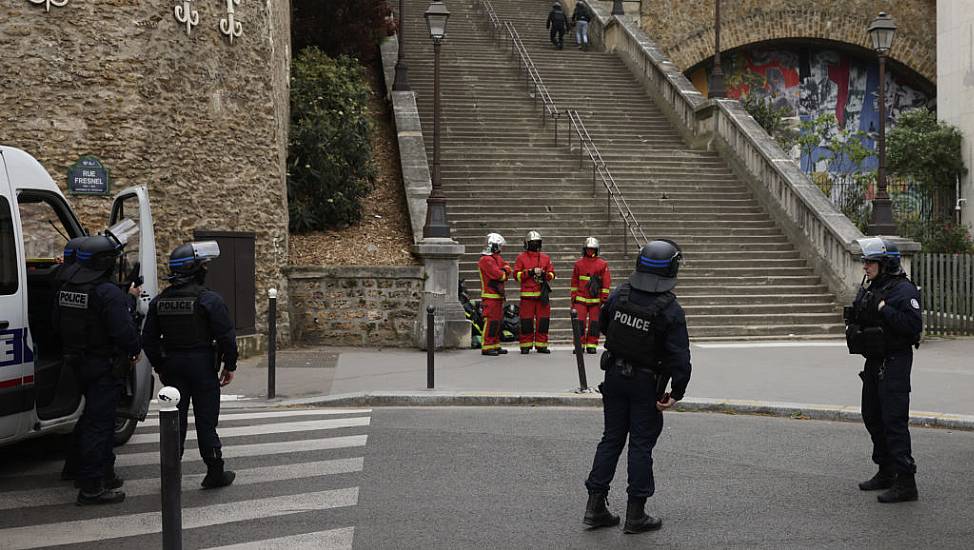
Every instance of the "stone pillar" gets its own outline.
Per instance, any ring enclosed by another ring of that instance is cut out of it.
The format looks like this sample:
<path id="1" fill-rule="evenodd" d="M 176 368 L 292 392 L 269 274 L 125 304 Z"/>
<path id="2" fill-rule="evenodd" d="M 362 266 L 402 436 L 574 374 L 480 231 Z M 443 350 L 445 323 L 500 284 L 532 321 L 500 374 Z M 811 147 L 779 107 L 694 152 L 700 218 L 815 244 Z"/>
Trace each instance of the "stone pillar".
<path id="1" fill-rule="evenodd" d="M 426 348 L 426 305 L 431 304 L 436 306 L 434 339 L 436 347 L 451 348 L 470 348 L 470 325 L 459 302 L 457 293 L 459 281 L 459 259 L 464 251 L 464 246 L 449 238 L 425 238 L 413 247 L 415 254 L 423 260 L 425 273 L 424 298 L 418 313 L 416 344 L 421 350 Z"/>

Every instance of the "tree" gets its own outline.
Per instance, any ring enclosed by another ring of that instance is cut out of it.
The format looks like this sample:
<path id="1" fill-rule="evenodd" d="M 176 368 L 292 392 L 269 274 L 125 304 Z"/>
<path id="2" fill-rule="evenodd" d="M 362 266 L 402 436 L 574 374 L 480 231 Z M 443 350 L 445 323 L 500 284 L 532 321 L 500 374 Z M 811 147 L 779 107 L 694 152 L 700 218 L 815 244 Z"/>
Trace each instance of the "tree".
<path id="1" fill-rule="evenodd" d="M 887 136 L 887 159 L 890 172 L 903 177 L 910 177 L 915 181 L 933 188 L 953 187 L 957 177 L 966 173 L 961 153 L 962 134 L 957 128 L 937 119 L 935 113 L 926 109 L 917 109 L 901 114 Z"/>
<path id="2" fill-rule="evenodd" d="M 388 33 L 386 18 L 391 12 L 388 2 L 384 0 L 292 0 L 292 50 L 298 52 L 309 46 L 315 46 L 331 57 L 346 55 L 358 58 L 367 63 L 373 61 L 378 56 L 378 46 L 380 39 Z"/>

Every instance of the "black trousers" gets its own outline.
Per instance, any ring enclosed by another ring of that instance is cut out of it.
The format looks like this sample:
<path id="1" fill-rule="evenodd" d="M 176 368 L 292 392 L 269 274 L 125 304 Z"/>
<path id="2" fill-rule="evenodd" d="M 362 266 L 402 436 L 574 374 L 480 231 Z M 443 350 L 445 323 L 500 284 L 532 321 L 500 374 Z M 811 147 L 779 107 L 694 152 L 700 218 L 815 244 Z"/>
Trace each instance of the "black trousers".
<path id="1" fill-rule="evenodd" d="M 184 446 L 188 425 L 188 408 L 192 400 L 199 451 L 202 457 L 207 458 L 213 454 L 207 451 L 221 449 L 221 442 L 217 433 L 217 428 L 220 409 L 220 389 L 218 375 L 214 367 L 214 357 L 211 351 L 197 353 L 174 353 L 167 358 L 164 368 L 160 370 L 160 377 L 163 383 L 178 388 L 181 397 L 178 405 L 181 436 L 181 450 Z"/>
<path id="2" fill-rule="evenodd" d="M 76 448 L 77 466 L 77 479 L 86 487 L 98 483 L 113 471 L 115 459 L 113 449 L 116 412 L 124 382 L 111 375 L 111 363 L 107 360 L 100 360 L 96 362 L 88 362 L 79 369 L 79 380 L 85 400 L 84 409 L 76 427 L 74 436 Z"/>
<path id="3" fill-rule="evenodd" d="M 585 483 L 589 493 L 607 493 L 615 472 L 618 460 L 628 437 L 628 494 L 632 497 L 651 497 L 655 491 L 652 453 L 663 427 L 663 414 L 655 408 L 656 378 L 650 371 L 636 370 L 631 378 L 623 377 L 618 369 L 611 369 L 606 372 L 604 383 L 600 385 L 604 408 L 604 432 L 595 454 L 592 469 Z"/>
<path id="4" fill-rule="evenodd" d="M 552 27 L 550 30 L 550 39 L 553 44 L 559 49 L 563 48 L 565 29 Z"/>
<path id="5" fill-rule="evenodd" d="M 863 381 L 861 411 L 865 426 L 871 437 L 873 445 L 872 460 L 883 469 L 900 474 L 915 474 L 916 466 L 912 456 L 911 441 L 908 427 L 909 417 L 909 407 L 910 379 L 912 364 L 912 350 L 892 354 L 884 358 L 867 359 L 864 370 L 859 374 Z"/>

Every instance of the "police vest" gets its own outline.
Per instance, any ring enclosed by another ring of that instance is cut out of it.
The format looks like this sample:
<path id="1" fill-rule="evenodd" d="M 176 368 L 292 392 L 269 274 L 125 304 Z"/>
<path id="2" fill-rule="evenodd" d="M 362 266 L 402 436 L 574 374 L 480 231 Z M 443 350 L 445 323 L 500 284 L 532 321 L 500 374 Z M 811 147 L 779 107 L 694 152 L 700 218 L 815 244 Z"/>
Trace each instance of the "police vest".
<path id="1" fill-rule="evenodd" d="M 894 334 L 883 327 L 884 317 L 878 309 L 879 303 L 885 301 L 893 289 L 901 284 L 907 283 L 915 287 L 914 283 L 904 276 L 895 276 L 882 281 L 880 285 L 872 286 L 858 297 L 853 304 L 855 321 L 847 329 L 847 342 L 851 353 L 858 353 L 868 357 L 881 357 L 893 351 L 908 349 L 921 341 L 922 333 L 914 334 L 907 340 Z"/>
<path id="2" fill-rule="evenodd" d="M 96 300 L 94 289 L 102 281 L 96 281 L 91 283 L 81 284 L 65 283 L 57 294 L 57 306 L 59 310 L 59 329 L 65 355 L 91 355 L 106 358 L 113 356 L 114 349 L 109 333 L 95 306 Z"/>
<path id="3" fill-rule="evenodd" d="M 156 312 L 158 316 L 159 326 L 163 339 L 163 347 L 168 352 L 182 350 L 198 349 L 208 347 L 213 340 L 206 313 L 199 303 L 199 298 L 207 288 L 196 284 L 184 285 L 186 286 L 171 287 L 162 292 L 156 303 Z"/>
<path id="4" fill-rule="evenodd" d="M 662 336 L 665 326 L 659 317 L 659 313 L 675 300 L 675 296 L 669 292 L 662 293 L 648 306 L 637 305 L 629 300 L 631 287 L 627 284 L 622 286 L 617 297 L 607 329 L 605 347 L 617 357 L 627 360 L 635 366 L 653 369 L 657 367 L 662 351 Z"/>

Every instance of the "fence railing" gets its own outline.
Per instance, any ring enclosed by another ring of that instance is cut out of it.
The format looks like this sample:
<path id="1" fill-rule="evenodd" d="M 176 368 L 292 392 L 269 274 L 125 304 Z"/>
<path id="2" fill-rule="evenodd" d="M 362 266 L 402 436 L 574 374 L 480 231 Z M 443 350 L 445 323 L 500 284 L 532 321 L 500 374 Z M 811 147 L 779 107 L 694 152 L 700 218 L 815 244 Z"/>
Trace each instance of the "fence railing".
<path id="1" fill-rule="evenodd" d="M 638 246 L 648 243 L 648 239 L 614 179 L 605 161 L 586 128 L 578 111 L 570 108 L 563 111 L 559 109 L 548 90 L 517 30 L 510 21 L 502 21 L 497 15 L 490 0 L 480 0 L 479 5 L 485 14 L 489 30 L 498 41 L 510 41 L 511 56 L 516 59 L 525 76 L 525 84 L 536 105 L 541 102 L 542 125 L 547 127 L 547 121 L 551 118 L 555 144 L 557 145 L 559 138 L 559 122 L 562 113 L 566 114 L 569 151 L 574 151 L 572 143 L 573 133 L 577 139 L 580 169 L 584 164 L 586 155 L 592 164 L 592 173 L 593 197 L 597 194 L 598 182 L 606 191 L 606 213 L 610 222 L 612 217 L 611 206 L 615 205 L 618 214 L 625 225 L 623 232 L 623 253 L 628 256 L 628 239 L 630 235 Z"/>
<path id="2" fill-rule="evenodd" d="M 922 253 L 912 259 L 912 279 L 920 287 L 925 333 L 937 335 L 974 335 L 974 254 L 934 254 Z"/>

